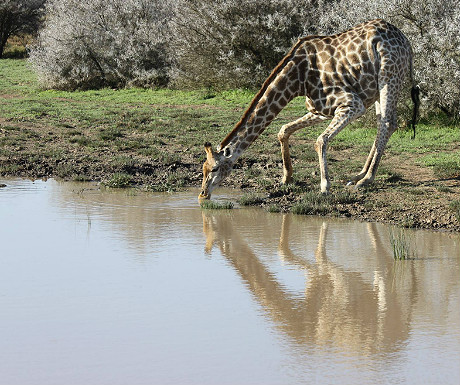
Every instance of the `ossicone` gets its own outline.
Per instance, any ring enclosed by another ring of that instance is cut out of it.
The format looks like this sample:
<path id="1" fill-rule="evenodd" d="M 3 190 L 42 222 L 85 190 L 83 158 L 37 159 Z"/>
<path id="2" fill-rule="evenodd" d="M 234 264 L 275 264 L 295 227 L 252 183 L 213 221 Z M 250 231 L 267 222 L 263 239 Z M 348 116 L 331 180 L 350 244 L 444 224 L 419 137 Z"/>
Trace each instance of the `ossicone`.
<path id="1" fill-rule="evenodd" d="M 211 162 L 213 159 L 215 155 L 215 151 L 214 151 L 210 142 L 206 142 L 204 145 L 205 150 L 207 157 L 208 162 Z"/>

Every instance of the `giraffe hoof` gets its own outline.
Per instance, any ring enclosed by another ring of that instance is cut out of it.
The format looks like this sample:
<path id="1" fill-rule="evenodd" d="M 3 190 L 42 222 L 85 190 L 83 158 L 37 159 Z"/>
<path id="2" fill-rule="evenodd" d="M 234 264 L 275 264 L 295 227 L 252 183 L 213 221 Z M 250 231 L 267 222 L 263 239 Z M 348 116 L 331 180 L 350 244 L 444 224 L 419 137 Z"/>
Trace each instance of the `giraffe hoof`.
<path id="1" fill-rule="evenodd" d="M 350 186 L 354 185 L 354 182 L 350 180 L 350 181 L 347 182 L 346 186 Z"/>
<path id="2" fill-rule="evenodd" d="M 355 189 L 362 189 L 368 187 L 370 185 L 371 181 L 364 179 L 362 180 L 357 183 L 356 182 Z"/>

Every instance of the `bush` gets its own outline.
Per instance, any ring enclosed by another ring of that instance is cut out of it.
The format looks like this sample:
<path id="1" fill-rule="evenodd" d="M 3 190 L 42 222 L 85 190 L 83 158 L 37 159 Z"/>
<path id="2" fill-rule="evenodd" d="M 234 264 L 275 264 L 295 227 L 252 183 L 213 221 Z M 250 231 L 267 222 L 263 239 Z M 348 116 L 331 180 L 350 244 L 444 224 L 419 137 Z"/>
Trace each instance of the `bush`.
<path id="1" fill-rule="evenodd" d="M 422 106 L 429 111 L 439 108 L 452 118 L 460 119 L 460 3 L 456 0 L 394 0 L 387 2 L 376 2 L 365 0 L 350 0 L 346 2 L 331 0 L 174 0 L 168 1 L 148 0 L 47 0 L 45 26 L 31 52 L 31 61 L 38 72 L 42 83 L 45 87 L 71 89 L 79 88 L 118 87 L 134 85 L 146 87 L 172 85 L 181 87 L 190 86 L 197 88 L 258 88 L 299 36 L 312 34 L 340 32 L 363 21 L 379 17 L 385 19 L 399 27 L 410 39 L 414 52 L 415 76 L 422 92 Z"/>
<path id="2" fill-rule="evenodd" d="M 173 33 L 174 38 L 173 49 L 177 61 L 173 77 L 177 85 L 226 88 L 245 87 L 259 87 L 296 40 L 300 36 L 313 31 L 318 11 L 326 1 L 260 0 L 223 0 L 212 2 L 208 0 L 178 0 Z"/>
<path id="3" fill-rule="evenodd" d="M 2 56 L 8 40 L 11 36 L 18 36 L 26 34 L 35 34 L 39 27 L 43 14 L 43 5 L 46 0 L 2 0 L 0 3 L 0 58 Z M 15 55 L 10 53 L 10 57 Z"/>
<path id="4" fill-rule="evenodd" d="M 44 87 L 66 89 L 112 87 L 120 87 L 132 85 L 147 86 L 159 86 L 167 84 L 167 73 L 170 64 L 164 47 L 167 36 L 167 27 L 171 12 L 167 2 L 156 0 L 90 0 L 83 2 L 79 0 L 48 0 L 46 8 L 47 15 L 44 28 L 40 32 L 37 43 L 31 50 L 30 60 L 37 71 Z"/>

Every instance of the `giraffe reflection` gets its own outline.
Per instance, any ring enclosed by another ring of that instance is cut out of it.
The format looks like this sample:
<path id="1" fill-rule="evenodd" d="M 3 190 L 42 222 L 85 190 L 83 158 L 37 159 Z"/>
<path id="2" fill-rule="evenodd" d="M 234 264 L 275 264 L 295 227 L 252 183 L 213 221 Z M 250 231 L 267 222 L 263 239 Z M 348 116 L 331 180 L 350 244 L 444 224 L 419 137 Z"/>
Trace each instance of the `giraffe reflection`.
<path id="1" fill-rule="evenodd" d="M 238 273 L 262 307 L 264 311 L 287 336 L 296 344 L 327 344 L 362 355 L 385 351 L 396 351 L 402 342 L 408 338 L 411 313 L 411 295 L 416 288 L 414 279 L 401 291 L 396 287 L 388 287 L 389 277 L 380 274 L 392 274 L 392 259 L 382 256 L 373 281 L 365 280 L 360 273 L 348 270 L 328 258 L 327 243 L 330 236 L 328 223 L 324 221 L 318 230 L 318 240 L 313 262 L 295 253 L 290 249 L 289 238 L 292 216 L 288 214 L 283 216 L 278 249 L 278 254 L 285 266 L 303 271 L 306 276 L 305 293 L 300 296 L 290 292 L 265 261 L 261 260 L 233 226 L 231 215 L 203 213 L 203 227 L 206 238 L 205 250 L 209 253 L 216 244 L 223 255 Z M 377 246 L 381 241 L 371 223 L 368 228 L 370 237 Z"/>

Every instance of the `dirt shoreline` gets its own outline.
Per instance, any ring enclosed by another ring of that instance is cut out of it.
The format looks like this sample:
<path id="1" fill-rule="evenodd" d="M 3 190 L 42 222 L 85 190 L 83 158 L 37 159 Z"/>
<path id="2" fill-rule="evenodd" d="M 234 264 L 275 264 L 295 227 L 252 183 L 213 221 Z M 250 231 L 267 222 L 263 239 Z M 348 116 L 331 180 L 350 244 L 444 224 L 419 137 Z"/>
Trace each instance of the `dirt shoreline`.
<path id="1" fill-rule="evenodd" d="M 346 193 L 349 198 L 344 202 L 331 202 L 327 210 L 313 214 L 343 217 L 364 221 L 373 221 L 406 227 L 454 232 L 460 232 L 460 225 L 456 212 L 449 207 L 449 203 L 458 193 L 460 189 L 459 179 L 437 180 L 419 172 L 392 179 L 378 178 L 372 186 L 365 190 L 357 190 L 340 186 L 346 181 L 333 182 L 331 196 Z M 168 163 L 154 161 L 140 164 L 132 163 L 116 170 L 108 161 L 114 154 L 102 157 L 89 158 L 77 153 L 68 153 L 68 156 L 60 159 L 51 159 L 45 156 L 29 158 L 19 151 L 16 155 L 7 159 L 0 159 L 3 169 L 8 168 L 15 171 L 0 174 L 3 177 L 18 177 L 35 179 L 52 178 L 59 180 L 89 180 L 104 183 L 109 186 L 111 178 L 121 172 L 129 176 L 129 183 L 124 185 L 150 191 L 173 191 L 193 187 L 201 187 L 200 161 L 192 156 L 184 156 L 185 160 Z M 281 177 L 280 163 L 269 164 L 241 159 L 237 164 L 234 171 L 222 186 L 241 190 L 241 196 L 257 197 L 248 204 L 271 210 L 282 212 L 290 212 L 293 206 L 299 203 L 307 191 L 319 191 L 319 178 L 314 171 L 306 181 L 298 181 L 291 185 L 284 186 L 276 178 L 277 173 Z M 264 176 L 266 182 L 261 185 L 259 179 L 246 177 L 248 169 L 259 171 Z M 181 175 L 180 180 L 174 181 L 169 177 L 173 174 Z M 62 175 L 62 169 L 72 169 L 72 174 Z"/>

